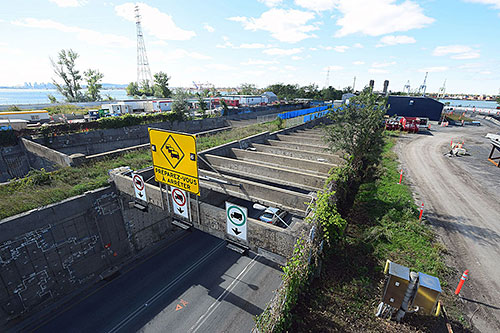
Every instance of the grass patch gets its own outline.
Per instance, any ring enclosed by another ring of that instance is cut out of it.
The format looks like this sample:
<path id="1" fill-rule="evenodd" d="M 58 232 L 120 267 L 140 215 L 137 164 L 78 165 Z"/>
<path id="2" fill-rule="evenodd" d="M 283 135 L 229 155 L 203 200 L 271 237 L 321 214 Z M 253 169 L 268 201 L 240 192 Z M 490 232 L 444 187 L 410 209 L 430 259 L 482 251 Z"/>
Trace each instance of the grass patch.
<path id="1" fill-rule="evenodd" d="M 123 166 L 129 166 L 135 170 L 141 169 L 153 165 L 149 149 L 144 150 L 135 151 L 116 157 L 107 159 L 77 167 L 67 167 L 51 172 L 33 170 L 28 176 L 0 187 L 0 219 L 63 200 L 82 193 L 108 185 L 108 170 Z M 199 151 L 266 131 L 274 131 L 280 129 L 280 122 L 274 121 L 268 123 L 251 125 L 243 128 L 238 128 L 197 139 L 197 147 Z"/>
<path id="2" fill-rule="evenodd" d="M 408 186 L 397 184 L 399 177 L 397 156 L 392 150 L 396 139 L 387 135 L 382 161 L 373 180 L 362 185 L 358 194 L 352 211 L 349 217 L 345 240 L 327 254 L 321 276 L 313 282 L 308 290 L 303 294 L 294 310 L 292 331 L 331 332 L 447 332 L 443 317 L 436 318 L 417 314 L 411 315 L 407 314 L 401 324 L 376 318 L 374 314 L 382 296 L 384 285 L 383 269 L 386 258 L 415 270 L 439 277 L 444 291 L 441 299 L 445 304 L 452 319 L 452 325 L 456 332 L 466 331 L 455 310 L 452 298 L 445 296 L 453 293 L 445 282 L 449 271 L 442 258 L 443 248 L 441 244 L 435 241 L 435 236 L 430 227 L 424 223 L 418 221 L 418 210 Z"/>
<path id="3" fill-rule="evenodd" d="M 451 120 L 456 122 L 460 122 L 463 120 L 467 122 L 474 120 L 468 117 L 464 116 L 463 116 L 460 114 L 448 114 L 445 116 L 447 120 Z"/>

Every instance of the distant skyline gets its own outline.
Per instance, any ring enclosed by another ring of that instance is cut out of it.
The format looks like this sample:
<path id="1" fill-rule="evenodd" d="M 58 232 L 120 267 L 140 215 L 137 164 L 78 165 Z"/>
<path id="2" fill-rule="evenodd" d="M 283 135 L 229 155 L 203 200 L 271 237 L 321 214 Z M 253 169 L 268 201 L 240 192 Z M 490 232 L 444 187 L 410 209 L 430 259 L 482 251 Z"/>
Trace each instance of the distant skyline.
<path id="1" fill-rule="evenodd" d="M 371 78 L 375 80 L 375 89 L 381 90 L 385 78 L 390 81 L 389 90 L 401 91 L 408 80 L 413 90 L 423 83 L 425 72 L 429 72 L 427 84 L 429 92 L 437 92 L 445 81 L 448 93 L 500 94 L 500 47 L 496 44 L 500 23 L 500 0 L 427 0 L 423 1 L 367 0 L 303 0 L 189 1 L 146 1 L 142 2 L 78 0 L 24 0 L 22 4 L 5 0 L 0 6 L 0 86 L 22 85 L 26 82 L 50 82 L 54 76 L 49 57 L 56 58 L 59 50 L 71 48 L 81 55 L 76 64 L 81 71 L 91 68 L 100 70 L 104 75 L 104 82 L 126 84 L 136 80 L 136 29 L 133 9 L 136 4 L 140 6 L 145 43 L 152 72 L 164 71 L 171 77 L 171 86 L 193 86 L 192 81 L 229 87 L 251 82 L 262 88 L 276 82 L 306 84 L 315 83 L 321 88 L 326 84 L 329 68 L 329 84 L 337 88 L 351 86 L 356 75 L 356 89 L 366 86 Z"/>

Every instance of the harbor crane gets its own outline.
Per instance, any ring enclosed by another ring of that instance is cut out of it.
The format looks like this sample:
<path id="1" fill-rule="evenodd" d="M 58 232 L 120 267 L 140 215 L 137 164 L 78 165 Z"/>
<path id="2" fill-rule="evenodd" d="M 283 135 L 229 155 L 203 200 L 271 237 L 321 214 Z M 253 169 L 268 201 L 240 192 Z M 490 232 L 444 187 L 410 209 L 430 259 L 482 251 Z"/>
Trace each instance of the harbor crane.
<path id="1" fill-rule="evenodd" d="M 418 92 L 419 96 L 421 93 L 424 98 L 425 96 L 426 91 L 427 85 L 426 87 L 426 82 L 428 74 L 428 72 L 426 72 L 424 80 L 422 85 L 419 87 Z"/>
<path id="2" fill-rule="evenodd" d="M 445 79 L 445 80 L 442 87 L 439 88 L 438 95 L 438 100 L 439 98 L 443 98 L 445 97 L 446 89 L 446 83 L 447 79 Z"/>
<path id="3" fill-rule="evenodd" d="M 407 91 L 407 94 L 410 95 L 410 81 L 408 80 L 403 89 L 403 92 Z"/>

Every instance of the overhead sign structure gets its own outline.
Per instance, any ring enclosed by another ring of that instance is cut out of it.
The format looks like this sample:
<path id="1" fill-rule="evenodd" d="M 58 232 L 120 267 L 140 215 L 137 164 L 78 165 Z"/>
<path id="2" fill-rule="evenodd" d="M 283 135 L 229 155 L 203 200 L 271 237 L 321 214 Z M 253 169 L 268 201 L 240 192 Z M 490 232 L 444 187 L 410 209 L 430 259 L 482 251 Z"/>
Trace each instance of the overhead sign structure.
<path id="1" fill-rule="evenodd" d="M 132 179 L 134 187 L 135 193 L 136 198 L 147 202 L 147 200 L 145 188 L 145 184 L 142 176 L 137 174 L 132 174 Z"/>
<path id="2" fill-rule="evenodd" d="M 243 240 L 247 242 L 247 221 L 248 211 L 246 207 L 242 207 L 231 203 L 226 201 L 226 209 L 227 231 L 228 234 L 234 236 Z"/>
<path id="3" fill-rule="evenodd" d="M 199 186 L 196 141 L 195 135 L 179 133 L 157 129 L 149 128 L 149 133 L 152 157 L 153 161 L 155 180 L 181 189 L 195 194 L 200 195 Z"/>
<path id="4" fill-rule="evenodd" d="M 172 188 L 171 195 L 174 209 L 174 213 L 187 219 L 189 219 L 189 215 L 188 200 L 186 192 L 180 189 L 176 188 Z"/>

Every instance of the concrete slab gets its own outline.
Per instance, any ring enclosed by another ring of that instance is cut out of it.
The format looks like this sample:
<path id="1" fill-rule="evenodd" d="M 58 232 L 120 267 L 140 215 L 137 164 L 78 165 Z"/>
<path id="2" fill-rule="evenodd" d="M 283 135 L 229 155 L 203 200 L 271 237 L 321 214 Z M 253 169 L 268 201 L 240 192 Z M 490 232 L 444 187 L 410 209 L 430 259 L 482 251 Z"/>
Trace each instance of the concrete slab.
<path id="1" fill-rule="evenodd" d="M 336 166 L 335 164 L 314 161 L 283 156 L 273 154 L 237 149 L 231 149 L 231 150 L 236 158 L 243 160 L 268 164 L 281 167 L 282 166 L 289 166 L 295 169 L 305 171 L 303 172 L 328 175 L 330 169 Z"/>
<path id="2" fill-rule="evenodd" d="M 219 171 L 232 172 L 245 177 L 253 177 L 257 182 L 260 180 L 301 188 L 305 188 L 314 191 L 322 189 L 327 177 L 307 174 L 302 172 L 288 170 L 281 168 L 263 165 L 256 163 L 223 157 L 212 155 L 206 155 L 205 158 L 209 163 Z"/>
<path id="3" fill-rule="evenodd" d="M 342 163 L 343 159 L 336 155 L 329 153 L 314 152 L 303 150 L 286 148 L 284 147 L 278 147 L 270 145 L 260 144 L 252 144 L 253 147 L 257 149 L 258 152 L 270 153 L 271 154 L 287 156 L 297 158 L 308 160 L 317 161 L 325 161 L 329 163 L 338 165 Z"/>
<path id="4" fill-rule="evenodd" d="M 202 188 L 206 188 L 239 198 L 269 206 L 281 208 L 290 212 L 301 216 L 305 216 L 305 212 L 307 207 L 305 203 L 311 201 L 308 195 L 258 183 L 231 176 L 222 176 L 214 172 L 204 170 L 200 170 L 200 184 Z M 232 185 L 224 184 L 225 181 Z M 206 178 L 213 180 L 217 181 L 210 181 Z"/>
<path id="5" fill-rule="evenodd" d="M 277 135 L 277 138 L 282 141 L 290 142 L 302 143 L 327 147 L 327 145 L 323 139 L 317 139 L 312 137 L 306 136 L 302 136 L 295 134 L 290 134 L 286 135 Z"/>
<path id="6" fill-rule="evenodd" d="M 303 151 L 313 152 L 326 153 L 328 152 L 328 147 L 313 145 L 295 142 L 291 142 L 276 140 L 268 140 L 267 142 L 272 146 L 289 148 L 290 149 L 295 149 Z"/>

